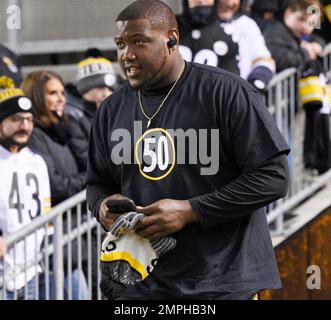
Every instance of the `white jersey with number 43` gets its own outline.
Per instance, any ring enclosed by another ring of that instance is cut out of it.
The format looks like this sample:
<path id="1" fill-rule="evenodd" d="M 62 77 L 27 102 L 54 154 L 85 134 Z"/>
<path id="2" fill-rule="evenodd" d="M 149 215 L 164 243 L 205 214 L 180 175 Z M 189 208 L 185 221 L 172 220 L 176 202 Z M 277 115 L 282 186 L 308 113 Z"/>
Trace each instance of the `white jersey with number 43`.
<path id="1" fill-rule="evenodd" d="M 0 227 L 5 237 L 16 232 L 23 227 L 27 225 L 36 217 L 49 211 L 51 207 L 49 175 L 45 161 L 38 155 L 34 153 L 28 148 L 24 148 L 18 153 L 11 153 L 0 145 L 0 174 L 1 178 L 0 189 Z M 20 241 L 16 246 L 15 255 L 13 248 L 9 248 L 4 260 L 6 267 L 7 290 L 13 290 L 22 288 L 25 284 L 35 276 L 36 272 L 35 262 L 36 252 L 38 253 L 45 233 L 44 229 L 40 229 L 26 238 L 26 243 Z M 3 270 L 3 261 L 0 261 L 0 274 Z M 27 265 L 27 273 L 23 272 Z M 39 264 L 37 270 L 40 271 Z"/>

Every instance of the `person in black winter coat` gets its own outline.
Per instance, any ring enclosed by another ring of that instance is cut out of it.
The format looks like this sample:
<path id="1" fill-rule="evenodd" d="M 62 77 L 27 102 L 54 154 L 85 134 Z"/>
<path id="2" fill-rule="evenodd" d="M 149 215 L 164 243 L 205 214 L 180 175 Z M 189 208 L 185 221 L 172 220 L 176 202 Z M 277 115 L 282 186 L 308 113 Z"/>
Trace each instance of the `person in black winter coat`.
<path id="1" fill-rule="evenodd" d="M 294 67 L 303 70 L 309 61 L 315 59 L 322 54 L 322 46 L 315 42 L 304 41 L 302 38 L 309 17 L 307 10 L 309 6 L 316 5 L 316 0 L 310 0 L 306 1 L 298 0 L 291 0 L 284 12 L 283 21 L 275 24 L 266 30 L 264 35 L 267 46 L 271 52 L 272 56 L 276 62 L 276 71 L 278 72 L 290 67 Z"/>
<path id="2" fill-rule="evenodd" d="M 88 103 L 72 93 L 76 89 L 70 85 L 66 90 L 65 91 L 67 99 L 66 112 L 67 117 L 70 123 L 70 139 L 68 143 L 75 158 L 77 164 L 80 171 L 86 171 L 88 141 L 91 124 L 96 108 L 95 104 Z M 70 87 L 71 93 L 69 93 L 69 88 Z"/>
<path id="3" fill-rule="evenodd" d="M 299 83 L 300 101 L 305 113 L 304 153 L 303 153 L 305 168 L 310 169 L 316 169 L 320 174 L 326 172 L 331 166 L 331 152 L 330 131 L 329 108 L 328 104 L 323 95 L 324 87 L 326 83 L 326 78 L 323 74 L 322 64 L 319 60 L 323 54 L 324 41 L 316 35 L 312 33 L 315 27 L 312 23 L 314 16 L 307 13 L 309 6 L 319 6 L 319 2 L 315 0 L 291 0 L 285 10 L 283 18 L 283 23 L 279 23 L 274 27 L 267 30 L 265 34 L 266 42 L 276 62 L 276 69 L 280 71 L 287 68 L 294 67 L 298 69 L 300 78 Z"/>

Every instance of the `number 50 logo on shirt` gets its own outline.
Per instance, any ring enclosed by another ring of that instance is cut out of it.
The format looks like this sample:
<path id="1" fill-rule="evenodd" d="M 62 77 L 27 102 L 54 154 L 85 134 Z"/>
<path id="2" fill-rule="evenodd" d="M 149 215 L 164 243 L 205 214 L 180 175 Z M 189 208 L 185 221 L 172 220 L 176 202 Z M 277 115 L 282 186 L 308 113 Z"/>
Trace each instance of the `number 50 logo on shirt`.
<path id="1" fill-rule="evenodd" d="M 148 130 L 137 140 L 135 148 L 135 157 L 136 161 L 139 166 L 140 173 L 147 179 L 156 181 L 157 180 L 162 180 L 168 176 L 174 168 L 176 160 L 176 154 L 174 140 L 167 131 L 161 128 L 154 128 L 149 130 Z"/>

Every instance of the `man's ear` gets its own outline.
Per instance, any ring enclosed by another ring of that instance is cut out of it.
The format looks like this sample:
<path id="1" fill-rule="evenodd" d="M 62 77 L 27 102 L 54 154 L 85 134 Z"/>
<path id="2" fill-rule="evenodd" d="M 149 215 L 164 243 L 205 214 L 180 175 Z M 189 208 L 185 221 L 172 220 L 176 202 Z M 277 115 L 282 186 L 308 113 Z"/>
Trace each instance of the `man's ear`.
<path id="1" fill-rule="evenodd" d="M 169 48 L 170 52 L 174 50 L 175 46 L 179 44 L 179 33 L 177 29 L 176 28 L 172 28 L 174 29 L 169 30 L 168 35 L 167 47 Z"/>

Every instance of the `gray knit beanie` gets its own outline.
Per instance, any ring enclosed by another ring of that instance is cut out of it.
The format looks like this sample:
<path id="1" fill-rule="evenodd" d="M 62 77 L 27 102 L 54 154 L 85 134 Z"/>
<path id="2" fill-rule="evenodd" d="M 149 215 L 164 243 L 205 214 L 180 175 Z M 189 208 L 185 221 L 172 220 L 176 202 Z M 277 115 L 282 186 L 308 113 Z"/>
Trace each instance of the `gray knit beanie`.
<path id="1" fill-rule="evenodd" d="M 78 65 L 78 70 L 76 78 L 77 82 L 77 89 L 80 94 L 84 94 L 91 89 L 101 87 L 105 87 L 115 88 L 117 80 L 115 72 L 111 62 L 107 59 L 102 57 L 95 58 L 91 57 L 81 61 Z"/>

